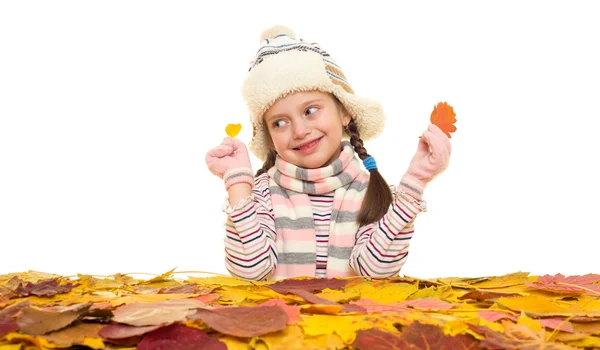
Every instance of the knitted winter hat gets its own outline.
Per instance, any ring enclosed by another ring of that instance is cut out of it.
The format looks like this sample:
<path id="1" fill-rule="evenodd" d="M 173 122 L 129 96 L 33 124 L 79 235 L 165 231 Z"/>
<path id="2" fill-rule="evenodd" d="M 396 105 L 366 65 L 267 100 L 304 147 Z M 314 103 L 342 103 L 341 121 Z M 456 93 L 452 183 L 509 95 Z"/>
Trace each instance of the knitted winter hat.
<path id="1" fill-rule="evenodd" d="M 374 138 L 380 134 L 384 127 L 385 117 L 382 108 L 378 102 L 355 95 L 353 90 L 339 67 L 327 52 L 314 42 L 306 42 L 301 39 L 297 40 L 293 31 L 287 27 L 276 26 L 264 31 L 261 35 L 260 48 L 251 64 L 242 88 L 242 93 L 250 113 L 251 120 L 253 127 L 253 137 L 249 144 L 250 150 L 261 160 L 265 160 L 269 150 L 265 133 L 269 132 L 263 126 L 263 115 L 276 101 L 296 91 L 309 91 L 316 90 L 331 93 L 337 97 L 357 124 L 360 137 L 364 141 Z"/>

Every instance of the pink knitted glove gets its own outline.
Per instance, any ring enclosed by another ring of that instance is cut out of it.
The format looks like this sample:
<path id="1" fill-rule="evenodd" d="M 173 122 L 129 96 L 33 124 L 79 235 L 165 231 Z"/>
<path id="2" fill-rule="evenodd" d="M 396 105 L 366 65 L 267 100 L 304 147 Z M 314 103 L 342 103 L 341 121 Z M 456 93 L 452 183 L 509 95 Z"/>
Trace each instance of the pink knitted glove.
<path id="1" fill-rule="evenodd" d="M 402 178 L 400 184 L 403 189 L 409 194 L 415 198 L 420 200 L 423 192 L 427 184 L 446 169 L 448 167 L 451 151 L 451 144 L 449 138 L 442 132 L 440 128 L 433 124 L 429 124 L 427 130 L 425 130 L 420 138 L 417 150 L 405 174 Z"/>
<path id="2" fill-rule="evenodd" d="M 237 183 L 249 183 L 252 187 L 254 184 L 254 179 L 250 159 L 246 146 L 240 141 L 234 138 L 226 137 L 220 145 L 208 151 L 205 158 L 206 163 L 210 171 L 217 176 L 224 179 L 226 189 Z"/>

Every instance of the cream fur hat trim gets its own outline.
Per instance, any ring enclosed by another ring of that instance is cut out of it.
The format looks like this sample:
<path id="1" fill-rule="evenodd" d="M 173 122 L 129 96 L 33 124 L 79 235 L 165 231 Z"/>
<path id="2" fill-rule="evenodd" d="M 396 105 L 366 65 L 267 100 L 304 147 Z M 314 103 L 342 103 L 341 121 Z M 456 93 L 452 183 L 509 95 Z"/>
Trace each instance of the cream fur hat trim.
<path id="1" fill-rule="evenodd" d="M 261 35 L 260 48 L 250 66 L 249 71 L 242 87 L 242 93 L 250 113 L 251 120 L 253 127 L 253 137 L 249 144 L 250 150 L 260 159 L 264 161 L 269 150 L 263 119 L 264 114 L 277 100 L 297 91 L 310 91 L 317 90 L 334 94 L 345 107 L 348 112 L 356 122 L 361 139 L 365 141 L 377 137 L 383 129 L 386 118 L 381 106 L 378 102 L 355 95 L 340 68 L 326 51 L 322 50 L 317 43 L 311 43 L 296 39 L 295 33 L 291 29 L 281 26 L 276 26 L 264 31 Z"/>

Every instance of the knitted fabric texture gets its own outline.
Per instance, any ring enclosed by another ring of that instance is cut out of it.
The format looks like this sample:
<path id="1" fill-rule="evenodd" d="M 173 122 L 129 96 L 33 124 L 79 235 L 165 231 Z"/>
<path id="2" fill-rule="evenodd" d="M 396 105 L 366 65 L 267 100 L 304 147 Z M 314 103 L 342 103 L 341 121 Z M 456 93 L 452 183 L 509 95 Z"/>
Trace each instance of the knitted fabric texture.
<path id="1" fill-rule="evenodd" d="M 355 243 L 356 235 L 359 227 L 356 218 L 366 191 L 369 177 L 360 168 L 360 163 L 354 154 L 353 147 L 347 142 L 343 142 L 341 155 L 334 162 L 327 166 L 315 169 L 300 168 L 277 157 L 275 166 L 269 170 L 271 196 L 275 218 L 277 257 L 278 263 L 273 275 L 275 279 L 291 276 L 315 276 L 316 266 L 316 236 L 311 203 L 307 194 L 322 194 L 334 191 L 333 207 L 330 220 L 328 254 L 326 274 L 328 278 L 352 276 L 357 275 L 348 262 Z"/>
<path id="2" fill-rule="evenodd" d="M 264 161 L 268 152 L 268 140 L 263 122 L 263 115 L 276 101 L 292 93 L 299 91 L 320 91 L 333 94 L 340 101 L 357 124 L 360 135 L 363 141 L 375 138 L 383 130 L 386 118 L 380 104 L 376 101 L 355 95 L 353 89 L 346 78 L 340 67 L 332 57 L 315 42 L 307 42 L 302 39 L 297 40 L 294 33 L 291 29 L 281 26 L 276 26 L 263 32 L 261 36 L 260 48 L 251 64 L 246 78 L 242 87 L 242 94 L 250 114 L 251 122 L 253 126 L 253 137 L 249 144 L 250 151 L 260 159 Z"/>

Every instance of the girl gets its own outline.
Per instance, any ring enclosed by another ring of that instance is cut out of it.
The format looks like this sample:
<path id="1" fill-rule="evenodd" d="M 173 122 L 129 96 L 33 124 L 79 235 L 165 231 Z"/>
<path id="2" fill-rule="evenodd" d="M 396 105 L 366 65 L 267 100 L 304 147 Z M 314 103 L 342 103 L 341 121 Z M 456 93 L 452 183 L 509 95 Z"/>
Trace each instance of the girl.
<path id="1" fill-rule="evenodd" d="M 405 262 L 416 216 L 427 208 L 422 196 L 426 184 L 447 168 L 451 150 L 450 141 L 437 126 L 430 124 L 421 136 L 416 153 L 398 187 L 388 185 L 378 171 L 375 161 L 363 146 L 363 141 L 377 137 L 383 128 L 385 117 L 379 103 L 355 95 L 339 66 L 318 44 L 297 40 L 293 32 L 285 27 L 277 26 L 261 33 L 261 44 L 243 85 L 243 95 L 250 111 L 254 132 L 249 148 L 264 164 L 254 177 L 248 152 L 244 144 L 236 139 L 228 138 L 207 153 L 206 162 L 211 172 L 223 179 L 229 196 L 222 210 L 228 215 L 225 241 L 226 267 L 232 275 L 251 280 L 278 279 L 301 276 L 333 278 L 359 275 L 382 278 L 397 275 Z M 362 170 L 356 155 L 362 160 L 368 174 Z"/>

